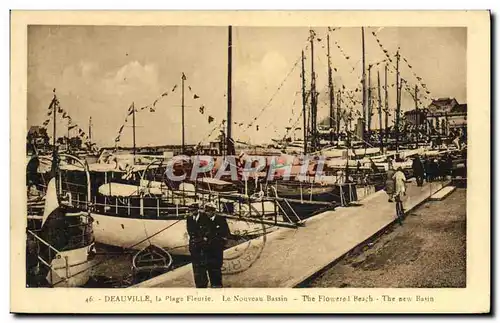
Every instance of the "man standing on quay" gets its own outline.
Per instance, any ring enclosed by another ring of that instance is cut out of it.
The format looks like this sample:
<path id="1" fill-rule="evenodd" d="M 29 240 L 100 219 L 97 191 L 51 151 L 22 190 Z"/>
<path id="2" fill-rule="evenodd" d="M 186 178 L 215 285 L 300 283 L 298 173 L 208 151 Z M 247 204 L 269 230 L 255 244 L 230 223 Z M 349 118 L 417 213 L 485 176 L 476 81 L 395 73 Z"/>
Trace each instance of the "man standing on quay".
<path id="1" fill-rule="evenodd" d="M 225 218 L 217 214 L 214 206 L 207 206 L 206 211 L 199 208 L 198 205 L 193 205 L 193 214 L 187 218 L 187 231 L 189 235 L 189 249 L 191 254 L 194 278 L 196 288 L 207 288 L 209 279 L 212 288 L 222 288 L 222 275 L 223 253 L 225 244 L 230 234 L 229 228 Z"/>
<path id="2" fill-rule="evenodd" d="M 416 180 L 418 186 L 422 186 L 423 185 L 424 177 L 424 167 L 421 161 L 419 156 L 417 155 L 413 160 L 412 167 L 414 176 Z"/>

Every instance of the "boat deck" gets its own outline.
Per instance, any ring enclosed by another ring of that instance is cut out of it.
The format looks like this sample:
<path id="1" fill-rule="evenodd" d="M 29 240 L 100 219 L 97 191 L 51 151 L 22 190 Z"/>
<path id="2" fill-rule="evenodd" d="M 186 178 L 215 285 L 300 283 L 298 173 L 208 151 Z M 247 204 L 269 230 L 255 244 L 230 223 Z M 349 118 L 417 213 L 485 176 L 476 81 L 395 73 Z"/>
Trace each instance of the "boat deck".
<path id="1" fill-rule="evenodd" d="M 259 247 L 259 243 L 264 244 L 259 256 L 248 269 L 237 273 L 224 275 L 224 287 L 295 287 L 340 258 L 354 248 L 369 239 L 395 221 L 395 203 L 389 203 L 385 191 L 380 191 L 365 197 L 357 206 L 341 207 L 333 211 L 328 211 L 308 219 L 303 227 L 295 228 L 281 228 L 267 235 L 265 240 L 255 244 L 254 249 Z M 153 288 L 172 287 L 194 287 L 192 266 L 189 264 L 131 287 L 149 287 Z M 413 181 L 408 184 L 407 198 L 403 205 L 407 213 L 427 200 L 449 182 L 426 183 L 420 188 Z M 225 251 L 225 255 L 231 254 L 237 246 Z M 245 252 L 252 253 L 252 247 Z M 244 252 L 241 257 L 246 257 Z"/>

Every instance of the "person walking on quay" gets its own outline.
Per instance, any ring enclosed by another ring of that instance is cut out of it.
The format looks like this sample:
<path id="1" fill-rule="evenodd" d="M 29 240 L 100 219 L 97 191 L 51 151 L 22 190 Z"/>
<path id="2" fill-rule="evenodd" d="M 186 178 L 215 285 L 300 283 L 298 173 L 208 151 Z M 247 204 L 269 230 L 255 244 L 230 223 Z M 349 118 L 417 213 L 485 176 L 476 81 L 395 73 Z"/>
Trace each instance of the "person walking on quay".
<path id="1" fill-rule="evenodd" d="M 194 213 L 187 218 L 187 230 L 189 237 L 189 249 L 191 254 L 194 279 L 196 288 L 207 288 L 209 279 L 211 288 L 222 288 L 222 275 L 223 253 L 226 241 L 230 234 L 230 231 L 226 219 L 215 212 L 215 207 L 211 206 L 206 207 L 206 211 L 200 209 L 195 203 L 193 206 Z"/>
<path id="2" fill-rule="evenodd" d="M 389 161 L 387 173 L 386 172 L 385 190 L 389 197 L 388 201 L 392 203 L 394 199 L 395 187 L 395 183 L 394 178 L 395 172 L 393 168 L 392 161 Z"/>
<path id="3" fill-rule="evenodd" d="M 399 167 L 393 177 L 395 184 L 395 191 L 394 196 L 396 203 L 396 210 L 399 223 L 402 225 L 402 218 L 404 214 L 403 202 L 402 201 L 404 196 L 406 196 L 406 176 L 405 176 L 401 167 Z"/>
<path id="4" fill-rule="evenodd" d="M 423 185 L 424 177 L 424 167 L 421 161 L 419 156 L 417 155 L 413 160 L 412 167 L 415 178 L 418 186 L 422 186 Z"/>

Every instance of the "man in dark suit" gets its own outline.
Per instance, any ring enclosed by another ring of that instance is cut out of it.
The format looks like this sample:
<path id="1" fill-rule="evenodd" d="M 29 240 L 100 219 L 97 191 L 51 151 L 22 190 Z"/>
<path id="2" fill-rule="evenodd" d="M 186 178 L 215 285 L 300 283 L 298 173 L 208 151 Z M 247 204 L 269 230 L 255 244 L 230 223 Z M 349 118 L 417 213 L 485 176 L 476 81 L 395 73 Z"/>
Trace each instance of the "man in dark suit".
<path id="1" fill-rule="evenodd" d="M 421 161 L 419 156 L 417 155 L 413 160 L 412 167 L 414 176 L 416 179 L 418 187 L 423 185 L 424 177 L 424 166 Z"/>
<path id="2" fill-rule="evenodd" d="M 213 206 L 209 206 L 203 209 L 193 204 L 193 213 L 187 219 L 187 230 L 190 238 L 189 243 L 189 247 L 191 255 L 195 284 L 197 288 L 208 288 L 208 279 L 212 288 L 222 288 L 222 275 L 223 253 L 225 244 L 230 234 L 229 228 L 225 218 L 217 214 Z"/>

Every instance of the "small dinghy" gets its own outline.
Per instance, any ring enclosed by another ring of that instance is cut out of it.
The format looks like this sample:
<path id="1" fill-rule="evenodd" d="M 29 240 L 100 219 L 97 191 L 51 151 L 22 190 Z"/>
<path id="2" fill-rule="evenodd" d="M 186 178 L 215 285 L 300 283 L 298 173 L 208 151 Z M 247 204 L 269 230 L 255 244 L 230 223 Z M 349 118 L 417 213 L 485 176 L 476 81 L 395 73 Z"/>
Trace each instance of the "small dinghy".
<path id="1" fill-rule="evenodd" d="M 134 276 L 134 281 L 137 282 L 152 278 L 153 277 L 162 274 L 166 272 L 171 268 L 173 260 L 169 252 L 158 246 L 152 244 L 137 252 L 134 256 L 132 260 L 132 264 Z"/>

